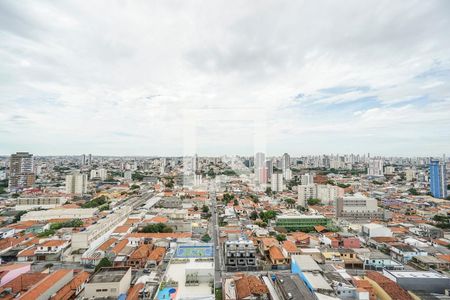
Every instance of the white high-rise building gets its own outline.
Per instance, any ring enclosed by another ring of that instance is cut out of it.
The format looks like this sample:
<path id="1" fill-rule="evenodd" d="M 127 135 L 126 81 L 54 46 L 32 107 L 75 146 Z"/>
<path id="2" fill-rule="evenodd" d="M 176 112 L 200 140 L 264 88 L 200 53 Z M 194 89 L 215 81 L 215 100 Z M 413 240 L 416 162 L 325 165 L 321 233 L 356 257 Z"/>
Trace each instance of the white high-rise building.
<path id="1" fill-rule="evenodd" d="M 290 158 L 289 154 L 285 153 L 284 153 L 281 159 L 281 167 L 283 172 L 287 169 L 291 168 L 290 167 Z"/>
<path id="2" fill-rule="evenodd" d="M 393 175 L 395 172 L 395 167 L 391 166 L 386 166 L 384 169 L 385 174 L 388 175 Z"/>
<path id="3" fill-rule="evenodd" d="M 381 159 L 371 159 L 370 161 L 369 159 L 368 171 L 367 175 L 372 176 L 383 176 L 383 160 Z"/>
<path id="4" fill-rule="evenodd" d="M 106 180 L 107 176 L 107 170 L 103 168 L 99 168 L 101 169 L 97 169 L 91 170 L 90 174 L 90 178 L 91 180 L 95 178 L 100 178 L 102 180 Z"/>
<path id="5" fill-rule="evenodd" d="M 291 169 L 288 168 L 284 170 L 283 173 L 284 178 L 288 181 L 292 179 L 292 173 Z"/>
<path id="6" fill-rule="evenodd" d="M 336 201 L 340 195 L 340 190 L 342 190 L 342 196 L 343 194 L 343 189 L 339 187 L 330 185 L 317 185 L 317 198 L 320 199 L 323 204 L 328 205 L 334 205 Z"/>
<path id="7" fill-rule="evenodd" d="M 317 190 L 316 185 L 312 184 L 307 184 L 309 185 L 299 185 L 298 188 L 298 204 L 303 207 L 306 207 L 307 200 L 313 198 L 317 198 Z"/>
<path id="8" fill-rule="evenodd" d="M 161 158 L 160 161 L 160 173 L 162 176 L 165 172 L 165 169 L 167 162 L 166 158 Z"/>
<path id="9" fill-rule="evenodd" d="M 282 192 L 283 190 L 283 175 L 284 174 L 276 172 L 278 173 L 273 173 L 271 179 L 271 188 L 273 192 Z"/>
<path id="10" fill-rule="evenodd" d="M 410 182 L 412 181 L 414 181 L 412 180 L 416 178 L 416 170 L 412 169 L 409 169 L 405 171 L 406 179 L 406 180 Z"/>
<path id="11" fill-rule="evenodd" d="M 314 183 L 313 176 L 312 174 L 305 174 L 301 176 L 301 185 L 310 185 Z"/>
<path id="12" fill-rule="evenodd" d="M 194 174 L 194 186 L 198 186 L 202 184 L 202 175 L 200 174 Z"/>
<path id="13" fill-rule="evenodd" d="M 71 194 L 82 195 L 86 193 L 87 191 L 87 174 L 74 173 L 70 175 L 66 175 L 66 193 Z"/>
<path id="14" fill-rule="evenodd" d="M 264 153 L 259 152 L 255 154 L 254 162 L 254 170 L 256 179 L 259 184 L 266 184 L 267 182 L 267 175 L 268 171 L 266 166 L 265 155 Z"/>

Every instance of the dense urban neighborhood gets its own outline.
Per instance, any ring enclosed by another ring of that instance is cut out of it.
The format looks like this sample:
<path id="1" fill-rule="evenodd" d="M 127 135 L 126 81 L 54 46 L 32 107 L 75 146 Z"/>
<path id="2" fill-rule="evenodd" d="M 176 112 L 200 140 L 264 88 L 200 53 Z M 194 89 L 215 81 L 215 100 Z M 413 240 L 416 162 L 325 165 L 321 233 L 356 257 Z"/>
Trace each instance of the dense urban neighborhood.
<path id="1" fill-rule="evenodd" d="M 23 152 L 0 158 L 0 299 L 145 299 L 168 300 L 194 299 L 245 300 L 355 299 L 359 300 L 392 299 L 450 299 L 450 201 L 447 181 L 450 163 L 446 157 L 379 157 L 368 154 L 291 156 L 286 153 L 281 156 L 268 157 L 262 152 L 250 157 L 229 156 L 217 157 L 110 157 L 93 155 L 46 157 Z"/>

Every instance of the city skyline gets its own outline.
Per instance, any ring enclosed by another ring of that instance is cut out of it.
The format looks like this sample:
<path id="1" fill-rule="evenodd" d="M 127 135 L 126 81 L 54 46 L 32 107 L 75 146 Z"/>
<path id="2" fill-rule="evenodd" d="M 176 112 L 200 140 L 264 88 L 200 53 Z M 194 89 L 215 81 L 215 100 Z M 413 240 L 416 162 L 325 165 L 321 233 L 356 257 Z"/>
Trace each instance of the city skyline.
<path id="1" fill-rule="evenodd" d="M 31 2 L 1 1 L 0 6 L 0 105 L 0 153 L 5 156 L 21 150 L 43 155 L 76 154 L 86 152 L 109 155 L 183 155 L 186 150 L 186 140 L 195 139 L 196 151 L 205 155 L 238 154 L 252 155 L 263 145 L 266 153 L 377 153 L 384 156 L 440 156 L 450 149 L 450 88 L 447 83 L 450 77 L 450 37 L 446 32 L 450 26 L 449 1 L 414 1 L 393 3 L 389 1 L 303 2 L 294 3 L 262 2 L 257 6 L 247 3 L 232 6 L 220 1 L 191 4 L 181 2 L 147 3 L 97 2 L 85 7 L 72 2 Z"/>

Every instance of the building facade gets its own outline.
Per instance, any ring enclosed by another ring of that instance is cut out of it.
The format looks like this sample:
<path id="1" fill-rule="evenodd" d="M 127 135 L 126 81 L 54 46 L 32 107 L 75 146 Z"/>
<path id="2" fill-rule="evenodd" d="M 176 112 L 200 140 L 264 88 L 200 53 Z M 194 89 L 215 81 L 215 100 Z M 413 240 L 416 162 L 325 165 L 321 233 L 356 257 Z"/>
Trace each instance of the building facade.
<path id="1" fill-rule="evenodd" d="M 10 158 L 10 166 L 9 173 L 10 171 L 9 180 L 9 187 L 10 191 L 15 191 L 30 187 L 35 183 L 34 162 L 33 155 L 27 152 L 17 152 L 16 154 L 12 154 Z"/>
<path id="2" fill-rule="evenodd" d="M 438 198 L 447 198 L 447 179 L 446 166 L 445 161 L 441 162 L 434 159 L 430 161 L 430 170 L 429 168 L 430 176 L 430 191 L 433 197 Z"/>

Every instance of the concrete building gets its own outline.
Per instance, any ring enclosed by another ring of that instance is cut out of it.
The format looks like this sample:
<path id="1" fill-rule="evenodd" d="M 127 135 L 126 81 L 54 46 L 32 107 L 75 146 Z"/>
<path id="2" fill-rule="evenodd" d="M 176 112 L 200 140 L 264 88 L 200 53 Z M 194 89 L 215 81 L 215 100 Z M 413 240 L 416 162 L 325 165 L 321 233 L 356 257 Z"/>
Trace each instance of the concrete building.
<path id="1" fill-rule="evenodd" d="M 310 185 L 314 183 L 314 176 L 311 174 L 305 174 L 301 176 L 301 185 Z"/>
<path id="2" fill-rule="evenodd" d="M 86 193 L 87 191 L 87 175 L 85 174 L 81 174 L 77 172 L 74 173 L 69 175 L 66 175 L 65 183 L 66 187 L 66 193 L 69 194 L 82 195 Z"/>
<path id="3" fill-rule="evenodd" d="M 39 208 L 44 209 L 50 209 L 62 206 L 68 199 L 64 197 L 46 196 L 38 196 L 36 197 L 20 197 L 16 199 L 15 210 L 19 211 L 20 210 L 31 210 Z"/>
<path id="4" fill-rule="evenodd" d="M 378 208 L 377 199 L 367 197 L 361 194 L 357 193 L 357 194 L 345 196 L 336 200 L 336 217 L 362 218 L 366 218 L 379 217 L 383 215 L 382 211 L 380 216 Z"/>
<path id="5" fill-rule="evenodd" d="M 364 224 L 361 229 L 364 236 L 371 238 L 376 237 L 392 237 L 392 231 L 387 227 L 381 224 L 374 223 L 370 223 L 368 224 Z"/>
<path id="6" fill-rule="evenodd" d="M 53 219 L 84 219 L 91 218 L 97 213 L 98 209 L 94 208 L 87 209 L 77 208 L 73 208 L 59 209 L 58 208 L 54 209 L 37 211 L 31 211 L 21 216 L 21 221 L 28 221 L 32 220 L 37 221 L 45 221 Z"/>
<path id="7" fill-rule="evenodd" d="M 97 169 L 91 170 L 90 174 L 90 178 L 91 180 L 94 179 L 106 180 L 107 178 L 107 170 L 103 168 L 101 168 Z"/>
<path id="8" fill-rule="evenodd" d="M 450 277 L 433 271 L 397 271 L 383 270 L 383 275 L 400 285 L 404 289 L 412 291 L 423 291 L 431 293 L 444 294 L 446 289 L 450 289 Z"/>
<path id="9" fill-rule="evenodd" d="M 229 270 L 236 271 L 249 271 L 256 267 L 256 248 L 252 241 L 245 238 L 239 237 L 238 239 L 230 240 L 225 241 L 224 246 L 224 250 L 225 264 Z"/>
<path id="10" fill-rule="evenodd" d="M 132 171 L 127 170 L 127 171 L 124 172 L 124 179 L 126 180 L 130 180 L 131 182 L 132 178 Z"/>
<path id="11" fill-rule="evenodd" d="M 271 188 L 273 192 L 282 192 L 283 190 L 283 174 L 278 172 L 274 173 L 273 172 L 271 179 Z"/>
<path id="12" fill-rule="evenodd" d="M 313 230 L 315 225 L 321 225 L 326 227 L 331 225 L 331 220 L 320 215 L 303 215 L 297 214 L 299 215 L 278 215 L 275 222 L 277 226 L 285 228 L 289 231 L 308 231 Z"/>
<path id="13" fill-rule="evenodd" d="M 131 206 L 124 206 L 121 208 L 116 210 L 111 214 L 107 215 L 106 218 L 103 218 L 97 221 L 97 223 L 89 226 L 86 230 L 78 232 L 72 233 L 72 250 L 83 249 L 88 249 L 92 242 L 100 238 L 108 232 L 112 230 L 122 222 L 126 220 L 131 211 Z M 86 208 L 81 210 L 87 210 Z"/>
<path id="14" fill-rule="evenodd" d="M 9 184 L 8 186 L 10 191 L 15 191 L 30 187 L 35 183 L 34 162 L 33 155 L 27 152 L 17 152 L 16 154 L 12 154 L 10 158 L 9 171 Z"/>
<path id="15" fill-rule="evenodd" d="M 367 175 L 370 176 L 383 176 L 383 160 L 381 159 L 371 159 L 369 162 Z"/>
<path id="16" fill-rule="evenodd" d="M 316 185 L 312 184 L 304 185 L 303 184 L 298 186 L 298 204 L 303 207 L 306 207 L 307 201 L 308 199 L 317 198 L 317 190 Z"/>
<path id="17" fill-rule="evenodd" d="M 127 291 L 129 290 L 132 276 L 131 275 L 131 267 L 119 267 L 115 268 L 102 268 L 92 276 L 90 280 L 86 283 L 83 297 L 89 299 L 106 298 L 110 297 L 116 299 L 120 298 L 121 295 L 126 295 Z"/>

